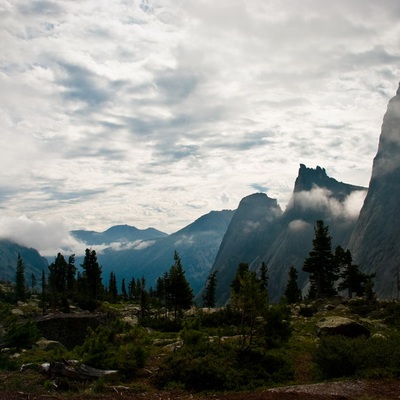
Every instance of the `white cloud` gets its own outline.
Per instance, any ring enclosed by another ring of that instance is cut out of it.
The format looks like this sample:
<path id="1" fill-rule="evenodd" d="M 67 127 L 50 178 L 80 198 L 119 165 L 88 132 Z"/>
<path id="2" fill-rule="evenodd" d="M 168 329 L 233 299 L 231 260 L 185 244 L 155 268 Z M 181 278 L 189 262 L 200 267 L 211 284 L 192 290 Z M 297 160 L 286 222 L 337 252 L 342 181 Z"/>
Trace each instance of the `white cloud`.
<path id="1" fill-rule="evenodd" d="M 315 187 L 309 191 L 302 191 L 294 193 L 293 196 L 294 204 L 307 212 L 308 211 L 327 213 L 336 218 L 353 219 L 357 218 L 362 207 L 367 191 L 365 190 L 359 190 L 351 192 L 343 201 L 339 201 L 337 198 L 333 197 L 331 192 L 325 188 Z"/>
<path id="2" fill-rule="evenodd" d="M 303 231 L 310 228 L 311 225 L 303 220 L 297 219 L 290 221 L 290 222 L 288 226 L 289 230 L 298 232 L 299 231 Z"/>
<path id="3" fill-rule="evenodd" d="M 44 256 L 55 256 L 58 252 L 71 254 L 75 253 L 78 255 L 84 253 L 85 245 L 72 237 L 64 224 L 56 221 L 47 222 L 39 220 L 32 220 L 24 216 L 16 218 L 12 217 L 0 217 L 0 238 L 11 240 L 23 246 L 35 248 Z"/>
<path id="4" fill-rule="evenodd" d="M 293 1 L 229 0 L 188 2 L 171 0 L 115 1 L 112 7 L 106 2 L 38 1 L 13 0 L 0 5 L 0 104 L 1 112 L 0 208 L 4 217 L 24 216 L 48 224 L 58 220 L 72 229 L 102 230 L 123 222 L 142 228 L 151 226 L 170 233 L 178 230 L 211 210 L 232 209 L 257 186 L 261 186 L 284 207 L 290 198 L 299 163 L 324 166 L 336 179 L 364 186 L 368 185 L 383 115 L 388 101 L 395 93 L 399 79 L 400 7 L 396 1 L 365 2 L 360 0 L 328 2 L 317 0 Z"/>

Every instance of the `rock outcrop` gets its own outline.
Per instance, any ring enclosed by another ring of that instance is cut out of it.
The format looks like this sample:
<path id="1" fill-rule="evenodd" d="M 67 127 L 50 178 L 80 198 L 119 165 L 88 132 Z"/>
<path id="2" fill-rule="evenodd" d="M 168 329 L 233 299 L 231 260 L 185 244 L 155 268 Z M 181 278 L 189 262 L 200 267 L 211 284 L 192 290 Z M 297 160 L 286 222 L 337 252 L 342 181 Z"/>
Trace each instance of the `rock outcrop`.
<path id="1" fill-rule="evenodd" d="M 374 159 L 372 173 L 368 193 L 361 211 L 355 228 L 351 236 L 348 246 L 352 252 L 354 261 L 358 264 L 363 272 L 371 273 L 376 272 L 375 285 L 374 289 L 379 297 L 386 298 L 393 298 L 398 296 L 397 282 L 400 263 L 400 226 L 399 222 L 400 212 L 400 86 L 395 96 L 389 102 L 383 121 L 379 143 L 378 151 Z"/>
<path id="2" fill-rule="evenodd" d="M 351 319 L 344 317 L 335 316 L 331 317 L 324 318 L 316 324 L 316 331 L 319 336 L 328 335 L 339 335 L 346 336 L 351 338 L 355 338 L 359 336 L 363 336 L 370 337 L 370 330 L 365 326 Z"/>
<path id="3" fill-rule="evenodd" d="M 314 227 L 317 220 L 322 219 L 329 226 L 331 235 L 334 239 L 333 245 L 346 245 L 356 221 L 357 215 L 350 215 L 346 207 L 346 201 L 355 191 L 365 193 L 366 188 L 347 184 L 329 177 L 324 169 L 320 167 L 313 169 L 301 164 L 291 200 L 283 214 L 275 199 L 270 199 L 267 195 L 259 193 L 245 197 L 240 203 L 225 234 L 213 266 L 212 271 L 218 271 L 217 278 L 217 304 L 222 306 L 230 297 L 230 285 L 236 273 L 239 263 L 248 263 L 251 270 L 257 270 L 264 261 L 268 267 L 270 300 L 274 302 L 279 300 L 283 293 L 288 280 L 288 273 L 291 266 L 296 267 L 299 272 L 299 283 L 302 288 L 308 281 L 308 275 L 301 271 L 304 260 L 311 248 L 314 235 Z"/>
<path id="4" fill-rule="evenodd" d="M 354 194 L 365 196 L 366 188 L 341 182 L 327 175 L 325 169 L 318 166 L 312 170 L 301 163 L 291 199 L 281 219 L 281 229 L 271 247 L 264 252 L 263 259 L 268 265 L 270 281 L 269 289 L 271 301 L 279 301 L 287 283 L 289 270 L 292 265 L 299 271 L 299 287 L 304 288 L 308 281 L 308 274 L 302 272 L 303 263 L 312 247 L 312 241 L 314 237 L 314 227 L 317 220 L 322 220 L 329 228 L 333 249 L 338 245 L 345 246 L 356 223 L 357 214 L 351 213 L 347 206 L 347 200 Z"/>
<path id="5" fill-rule="evenodd" d="M 218 304 L 223 304 L 230 298 L 230 285 L 236 273 L 239 263 L 243 262 L 249 264 L 251 269 L 256 269 L 260 266 L 262 253 L 270 247 L 279 230 L 278 222 L 283 212 L 275 199 L 269 198 L 266 194 L 260 193 L 256 193 L 242 199 L 234 215 L 224 236 L 213 266 L 211 272 L 218 271 L 217 276 L 216 299 Z M 201 303 L 201 296 L 198 301 Z"/>

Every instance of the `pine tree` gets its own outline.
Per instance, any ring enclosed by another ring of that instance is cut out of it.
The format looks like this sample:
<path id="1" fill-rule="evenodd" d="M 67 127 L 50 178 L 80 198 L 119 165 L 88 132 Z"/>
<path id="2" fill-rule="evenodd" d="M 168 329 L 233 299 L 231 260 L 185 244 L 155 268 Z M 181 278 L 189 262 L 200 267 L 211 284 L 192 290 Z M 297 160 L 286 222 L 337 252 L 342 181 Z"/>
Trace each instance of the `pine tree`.
<path id="1" fill-rule="evenodd" d="M 125 302 L 128 298 L 127 290 L 126 289 L 125 278 L 122 279 L 121 289 L 122 297 Z"/>
<path id="2" fill-rule="evenodd" d="M 68 296 L 72 298 L 75 294 L 76 290 L 76 273 L 77 269 L 75 265 L 75 254 L 73 254 L 69 256 L 67 267 L 66 282 L 66 288 Z"/>
<path id="3" fill-rule="evenodd" d="M 350 250 L 345 250 L 340 246 L 338 246 L 335 251 L 335 256 L 336 262 L 339 266 L 341 270 L 340 277 L 342 280 L 339 284 L 338 288 L 340 291 L 344 290 L 348 290 L 348 298 L 352 298 L 353 293 L 356 293 L 357 296 L 363 296 L 366 290 L 367 285 L 376 274 L 365 274 L 360 271 L 359 266 L 354 264 L 352 258 Z"/>
<path id="4" fill-rule="evenodd" d="M 232 282 L 230 286 L 231 286 L 231 290 L 233 293 L 237 293 L 240 291 L 241 285 L 240 281 L 243 277 L 245 273 L 249 272 L 249 267 L 248 263 L 240 263 L 237 270 L 235 277 Z"/>
<path id="5" fill-rule="evenodd" d="M 140 283 L 140 314 L 143 319 L 147 314 L 149 309 L 149 296 L 146 290 L 146 281 L 144 277 L 142 276 Z"/>
<path id="6" fill-rule="evenodd" d="M 95 250 L 85 249 L 85 255 L 84 260 L 82 265 L 83 271 L 82 275 L 80 277 L 80 291 L 81 301 L 83 306 L 90 310 L 94 310 L 98 306 L 98 302 L 102 297 L 104 293 L 104 287 L 102 283 L 102 269 L 97 260 L 97 256 Z"/>
<path id="7" fill-rule="evenodd" d="M 68 265 L 64 257 L 61 253 L 58 253 L 56 257 L 54 262 L 49 265 L 49 272 L 48 281 L 50 302 L 52 308 L 67 307 L 66 289 L 67 287 L 67 273 Z"/>
<path id="8" fill-rule="evenodd" d="M 287 285 L 284 294 L 286 299 L 289 304 L 293 304 L 299 302 L 302 297 L 300 288 L 299 290 L 298 281 L 298 273 L 296 269 L 292 266 L 289 271 L 289 277 Z"/>
<path id="9" fill-rule="evenodd" d="M 312 242 L 313 246 L 313 250 L 309 252 L 309 256 L 304 260 L 303 271 L 307 272 L 311 275 L 309 277 L 310 283 L 309 298 L 316 298 L 329 297 L 337 294 L 334 284 L 338 277 L 338 267 L 334 259 L 331 246 L 331 242 L 332 238 L 329 235 L 329 227 L 324 225 L 323 220 L 318 220 L 314 229 L 315 237 Z"/>
<path id="10" fill-rule="evenodd" d="M 212 308 L 215 307 L 216 297 L 216 287 L 217 281 L 216 276 L 218 271 L 213 271 L 215 272 L 210 273 L 207 279 L 207 283 L 204 295 L 203 296 L 203 306 L 208 308 Z"/>
<path id="11" fill-rule="evenodd" d="M 112 273 L 111 271 L 109 279 L 108 292 L 110 299 L 111 302 L 115 302 L 117 299 L 118 293 L 116 277 L 113 271 Z"/>
<path id="12" fill-rule="evenodd" d="M 181 316 L 182 311 L 191 307 L 193 300 L 193 292 L 187 280 L 186 281 L 185 273 L 182 266 L 180 257 L 175 250 L 174 257 L 174 263 L 171 267 L 168 274 L 168 279 L 166 283 L 166 292 L 167 304 L 168 308 L 173 310 L 174 314 L 175 321 L 177 321 Z"/>
<path id="13" fill-rule="evenodd" d="M 33 272 L 31 275 L 31 292 L 32 294 L 36 293 L 37 280 L 35 275 Z"/>
<path id="14" fill-rule="evenodd" d="M 47 287 L 46 276 L 44 270 L 42 270 L 41 287 L 41 296 L 42 310 L 42 314 L 45 315 L 46 309 L 47 296 L 46 295 L 47 291 Z"/>
<path id="15" fill-rule="evenodd" d="M 20 253 L 18 253 L 16 271 L 16 277 L 15 279 L 16 283 L 15 288 L 15 296 L 17 301 L 25 301 L 26 299 L 26 287 L 25 272 L 24 263 Z"/>
<path id="16" fill-rule="evenodd" d="M 231 286 L 231 302 L 234 308 L 239 311 L 241 315 L 240 338 L 240 344 L 241 350 L 246 350 L 252 346 L 255 335 L 260 330 L 258 325 L 261 323 L 259 317 L 265 317 L 268 305 L 268 293 L 264 286 L 264 282 L 258 278 L 255 272 L 249 271 L 248 264 L 241 263 L 238 268 L 236 276 Z"/>

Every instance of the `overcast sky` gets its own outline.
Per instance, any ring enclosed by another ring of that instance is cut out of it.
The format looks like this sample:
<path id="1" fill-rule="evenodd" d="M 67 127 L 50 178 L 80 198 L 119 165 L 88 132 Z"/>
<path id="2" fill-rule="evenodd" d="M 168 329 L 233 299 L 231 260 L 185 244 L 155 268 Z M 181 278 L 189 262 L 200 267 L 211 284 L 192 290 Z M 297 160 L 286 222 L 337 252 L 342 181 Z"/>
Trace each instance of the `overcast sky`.
<path id="1" fill-rule="evenodd" d="M 400 2 L 396 0 L 246 0 L 79 0 L 0 0 L 0 172 L 0 233 L 34 237 L 33 245 L 51 231 L 66 232 L 70 229 L 89 229 L 101 231 L 118 224 L 130 224 L 142 229 L 151 226 L 171 234 L 212 210 L 235 209 L 244 196 L 261 191 L 276 199 L 284 210 L 292 191 L 300 162 L 314 168 L 319 164 L 334 178 L 349 183 L 368 186 L 373 158 L 376 153 L 382 120 L 389 99 L 395 95 L 400 77 Z"/>

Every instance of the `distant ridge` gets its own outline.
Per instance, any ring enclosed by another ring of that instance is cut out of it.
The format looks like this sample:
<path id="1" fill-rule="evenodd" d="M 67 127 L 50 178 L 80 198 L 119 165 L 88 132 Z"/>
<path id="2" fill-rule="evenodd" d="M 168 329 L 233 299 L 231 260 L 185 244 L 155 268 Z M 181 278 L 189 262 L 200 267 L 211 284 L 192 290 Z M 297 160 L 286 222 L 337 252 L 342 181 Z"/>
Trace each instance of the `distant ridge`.
<path id="1" fill-rule="evenodd" d="M 94 245 L 109 244 L 117 242 L 124 243 L 134 242 L 138 240 L 145 240 L 156 239 L 168 236 L 166 233 L 157 230 L 153 228 L 149 228 L 142 230 L 133 226 L 125 225 L 117 225 L 107 229 L 106 231 L 102 232 L 79 230 L 71 231 L 72 235 L 77 239 L 85 243 Z"/>

